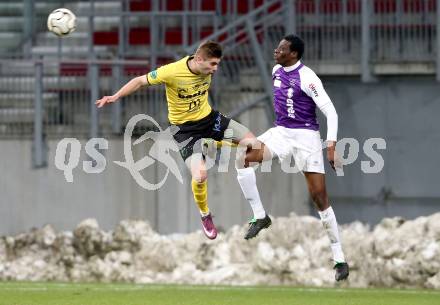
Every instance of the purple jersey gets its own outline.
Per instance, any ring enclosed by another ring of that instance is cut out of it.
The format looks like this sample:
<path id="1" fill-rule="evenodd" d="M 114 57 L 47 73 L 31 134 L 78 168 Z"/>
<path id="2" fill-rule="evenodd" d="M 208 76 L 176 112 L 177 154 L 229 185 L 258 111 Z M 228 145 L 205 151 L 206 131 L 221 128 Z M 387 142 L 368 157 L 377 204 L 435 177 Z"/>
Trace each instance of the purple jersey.
<path id="1" fill-rule="evenodd" d="M 273 85 L 274 106 L 276 117 L 275 125 L 282 126 L 287 128 L 319 130 L 319 126 L 316 114 L 316 106 L 318 106 L 331 102 L 322 85 L 321 81 L 312 70 L 298 61 L 294 66 L 288 67 L 282 67 L 280 64 L 275 66 L 272 73 Z"/>

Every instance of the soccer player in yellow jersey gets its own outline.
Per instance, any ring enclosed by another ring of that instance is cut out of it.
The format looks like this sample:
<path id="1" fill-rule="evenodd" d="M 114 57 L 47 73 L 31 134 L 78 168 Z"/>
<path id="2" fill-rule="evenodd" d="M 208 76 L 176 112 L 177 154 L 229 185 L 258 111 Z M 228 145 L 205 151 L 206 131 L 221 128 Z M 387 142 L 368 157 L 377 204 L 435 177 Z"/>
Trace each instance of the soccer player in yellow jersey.
<path id="1" fill-rule="evenodd" d="M 217 71 L 222 55 L 222 46 L 214 41 L 206 41 L 200 45 L 194 55 L 187 56 L 175 62 L 163 66 L 155 70 L 131 80 L 112 96 L 105 96 L 96 102 L 99 108 L 106 104 L 115 102 L 119 99 L 132 93 L 144 86 L 152 85 L 165 84 L 168 107 L 168 118 L 171 125 L 174 138 L 179 145 L 180 154 L 193 175 L 191 185 L 195 200 L 200 210 L 203 229 L 206 236 L 211 239 L 216 239 L 217 232 L 208 207 L 207 196 L 207 173 L 204 157 L 202 153 L 202 139 L 209 138 L 220 141 L 226 138 L 234 143 L 242 145 L 246 149 L 257 142 L 255 136 L 244 126 L 212 109 L 208 101 L 208 92 L 211 82 L 211 76 Z M 225 129 L 233 132 L 225 137 Z"/>

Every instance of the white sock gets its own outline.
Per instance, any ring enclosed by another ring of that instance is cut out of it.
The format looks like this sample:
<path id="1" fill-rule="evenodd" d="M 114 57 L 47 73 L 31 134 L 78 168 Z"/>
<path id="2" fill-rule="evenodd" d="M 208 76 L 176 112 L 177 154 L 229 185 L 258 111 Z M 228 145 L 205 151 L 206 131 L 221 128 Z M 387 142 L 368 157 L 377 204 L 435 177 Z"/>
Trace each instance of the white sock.
<path id="1" fill-rule="evenodd" d="M 325 230 L 326 231 L 331 243 L 331 247 L 333 255 L 333 259 L 335 263 L 345 262 L 345 258 L 343 253 L 339 235 L 337 221 L 333 210 L 331 206 L 323 211 L 318 211 Z"/>
<path id="2" fill-rule="evenodd" d="M 266 213 L 262 204 L 257 187 L 256 182 L 255 170 L 251 167 L 247 168 L 237 169 L 237 180 L 241 187 L 243 193 L 245 197 L 248 201 L 251 206 L 252 210 L 253 210 L 254 218 L 261 219 L 265 217 Z"/>

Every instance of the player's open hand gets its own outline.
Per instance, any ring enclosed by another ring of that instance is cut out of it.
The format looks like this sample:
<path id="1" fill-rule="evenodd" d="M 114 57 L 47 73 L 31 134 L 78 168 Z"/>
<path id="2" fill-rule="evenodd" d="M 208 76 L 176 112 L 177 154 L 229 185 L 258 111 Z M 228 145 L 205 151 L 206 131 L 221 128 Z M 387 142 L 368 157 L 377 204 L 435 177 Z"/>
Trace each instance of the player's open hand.
<path id="1" fill-rule="evenodd" d="M 99 109 L 100 108 L 107 104 L 112 103 L 117 101 L 119 97 L 115 95 L 111 96 L 105 96 L 95 102 L 95 103 Z"/>

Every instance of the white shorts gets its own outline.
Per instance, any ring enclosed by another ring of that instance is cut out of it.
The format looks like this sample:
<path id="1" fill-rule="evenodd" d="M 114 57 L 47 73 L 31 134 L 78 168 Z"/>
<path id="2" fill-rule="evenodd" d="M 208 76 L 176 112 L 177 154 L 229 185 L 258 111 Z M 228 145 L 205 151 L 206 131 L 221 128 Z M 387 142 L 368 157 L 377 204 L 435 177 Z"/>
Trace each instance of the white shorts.
<path id="1" fill-rule="evenodd" d="M 258 140 L 264 143 L 274 156 L 277 156 L 282 164 L 285 162 L 291 163 L 291 159 L 293 156 L 295 165 L 298 171 L 324 173 L 323 146 L 319 131 L 315 131 L 306 129 L 293 129 L 280 126 L 271 128 L 257 138 Z"/>

